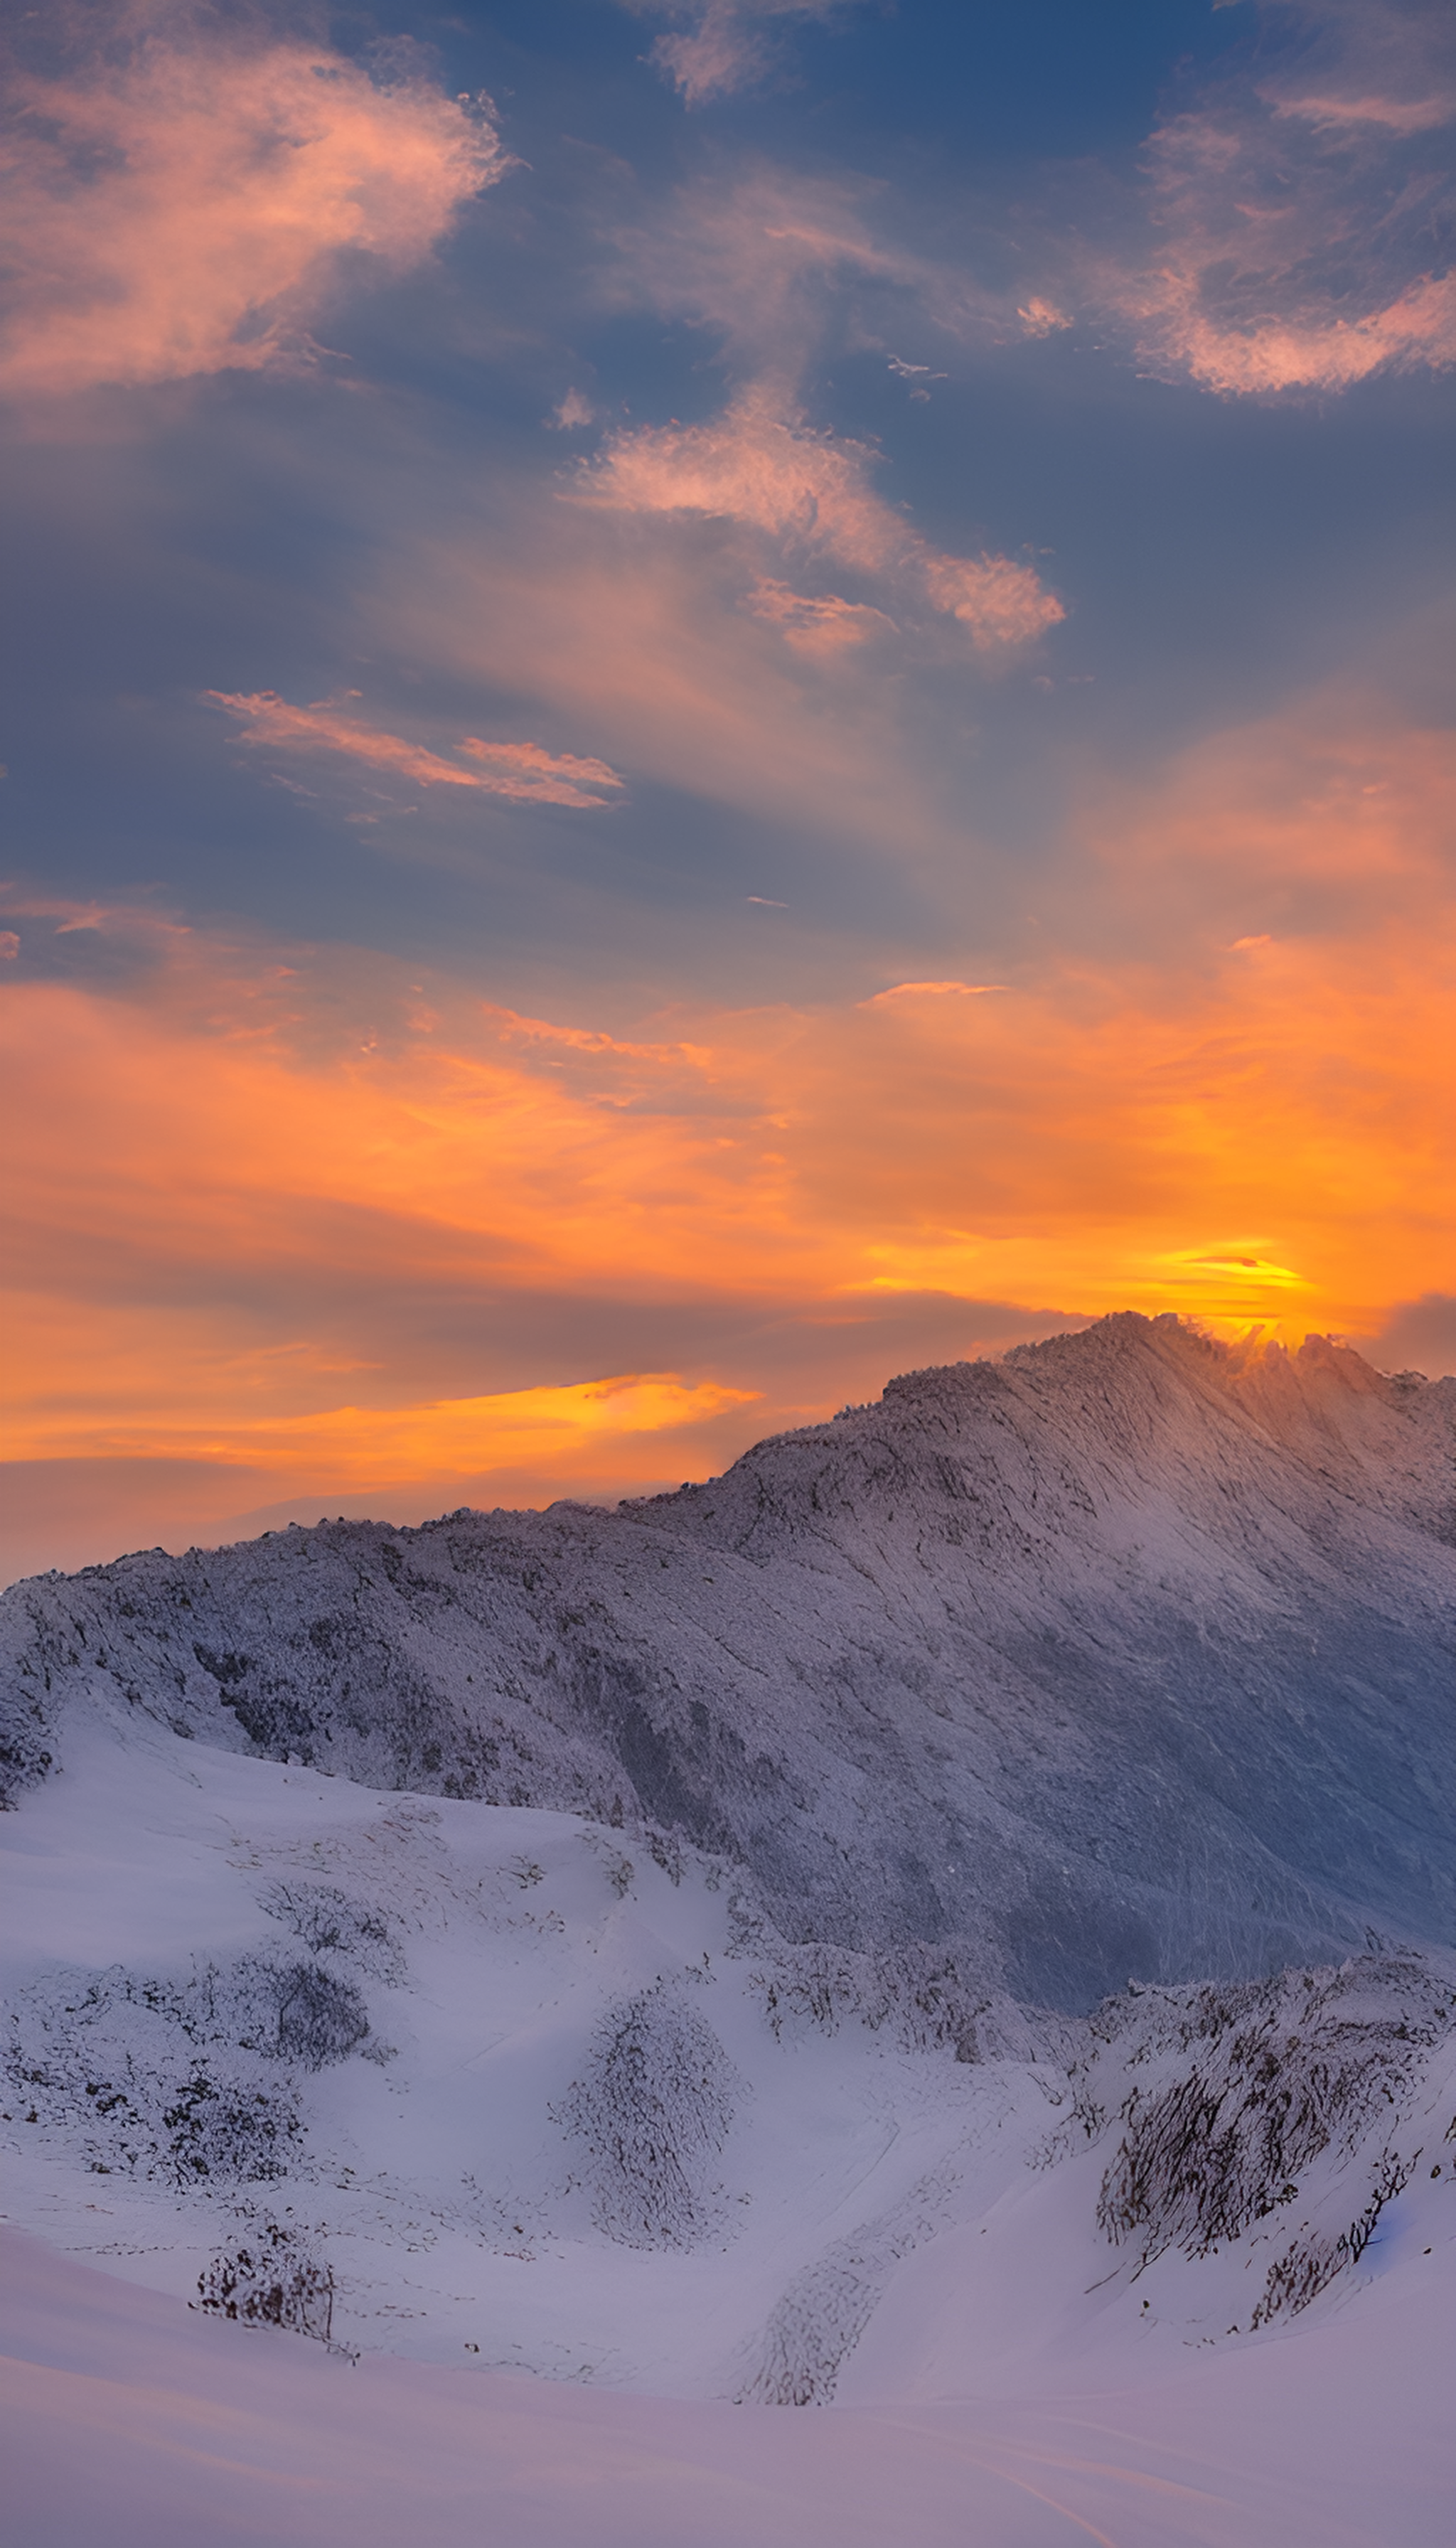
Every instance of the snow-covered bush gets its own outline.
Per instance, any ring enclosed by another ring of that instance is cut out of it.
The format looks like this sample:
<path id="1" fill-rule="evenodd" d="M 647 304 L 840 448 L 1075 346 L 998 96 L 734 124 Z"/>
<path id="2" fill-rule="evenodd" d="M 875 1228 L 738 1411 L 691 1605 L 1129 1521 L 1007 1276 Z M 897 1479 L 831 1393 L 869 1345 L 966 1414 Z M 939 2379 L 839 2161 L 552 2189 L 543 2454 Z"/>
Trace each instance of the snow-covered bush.
<path id="1" fill-rule="evenodd" d="M 1047 2012 L 1029 2011 L 989 1985 L 970 1955 L 914 1943 L 872 1955 L 820 1943 L 786 1944 L 761 1919 L 742 1940 L 755 1958 L 754 1982 L 774 2041 L 811 2029 L 831 2037 L 852 2023 L 886 2032 L 904 2051 L 951 2051 L 959 2062 L 1043 2057 L 1071 2040 L 1072 2029 Z M 734 1905 L 744 1917 L 744 1889 Z"/>
<path id="2" fill-rule="evenodd" d="M 1401 2158 L 1395 2151 L 1384 2151 L 1381 2157 L 1369 2200 L 1360 2215 L 1335 2236 L 1307 2233 L 1295 2239 L 1269 2268 L 1263 2296 L 1252 2313 L 1250 2327 L 1257 2328 L 1283 2314 L 1294 2315 L 1314 2301 L 1346 2266 L 1357 2263 L 1369 2243 L 1385 2206 L 1403 2191 L 1412 2171 L 1413 2160 Z"/>
<path id="3" fill-rule="evenodd" d="M 274 2325 L 326 2342 L 330 2341 L 334 2291 L 331 2268 L 309 2249 L 297 2231 L 271 2222 L 258 2224 L 232 2253 L 215 2258 L 199 2279 L 197 2308 L 244 2323 Z"/>
<path id="4" fill-rule="evenodd" d="M 719 2226 L 723 2209 L 721 2191 L 712 2180 L 712 2164 L 728 2138 L 740 2083 L 721 2042 L 702 2018 L 676 1993 L 660 1983 L 610 2011 L 593 2039 L 585 2074 L 570 2090 L 556 2118 L 590 2154 L 594 2219 L 607 2235 L 629 2246 L 689 2249 Z"/>
<path id="5" fill-rule="evenodd" d="M 1408 2183 L 1415 2155 L 1398 2144 L 1428 2055 L 1452 2031 L 1447 1979 L 1421 1957 L 1370 1955 L 1334 1967 L 1291 1971 L 1265 1982 L 1131 1994 L 1097 2011 L 1090 2032 L 1110 2048 L 1073 2067 L 1073 2089 L 1093 2117 L 1099 2072 L 1145 2069 L 1122 2105 L 1123 2136 L 1101 2184 L 1097 2224 L 1115 2245 L 1136 2242 L 1144 2265 L 1172 2247 L 1199 2258 L 1245 2237 L 1255 2225 L 1299 2203 L 1302 2216 L 1268 2271 L 1250 2325 L 1300 2312 L 1365 2251 L 1384 2208 Z"/>
<path id="6" fill-rule="evenodd" d="M 1193 2061 L 1156 2086 L 1135 2088 L 1123 2108 L 1124 2138 L 1102 2184 L 1098 2224 L 1116 2244 L 1138 2235 L 1149 2257 L 1174 2244 L 1193 2257 L 1241 2235 L 1251 2224 L 1297 2196 L 1301 2174 L 1328 2148 L 1353 2150 L 1371 2127 L 1399 2105 L 1421 2049 L 1436 2040 L 1437 2027 L 1397 2013 L 1389 1992 L 1390 1968 L 1363 1957 L 1337 1968 L 1285 1975 L 1274 1981 L 1187 1993 L 1173 2024 Z"/>
<path id="7" fill-rule="evenodd" d="M 387 1984 L 399 1984 L 406 1974 L 406 1961 L 385 1914 L 374 1906 L 355 1902 L 336 1886 L 293 1880 L 276 1884 L 262 1897 L 261 1908 L 298 1938 L 313 1956 L 328 1954 L 344 1956 L 370 1976 Z"/>
<path id="8" fill-rule="evenodd" d="M 316 2069 L 345 2056 L 368 2036 L 367 2014 L 354 1986 L 317 1964 L 244 1958 L 228 1968 L 207 1965 L 185 1983 L 148 1980 L 116 1967 L 99 1975 L 54 1970 L 20 1996 L 12 2011 L 4 2064 L 20 2109 L 18 2121 L 65 2138 L 95 2170 L 160 2177 L 181 2185 L 257 2181 L 281 2175 L 303 2132 L 298 2088 L 285 2063 Z"/>

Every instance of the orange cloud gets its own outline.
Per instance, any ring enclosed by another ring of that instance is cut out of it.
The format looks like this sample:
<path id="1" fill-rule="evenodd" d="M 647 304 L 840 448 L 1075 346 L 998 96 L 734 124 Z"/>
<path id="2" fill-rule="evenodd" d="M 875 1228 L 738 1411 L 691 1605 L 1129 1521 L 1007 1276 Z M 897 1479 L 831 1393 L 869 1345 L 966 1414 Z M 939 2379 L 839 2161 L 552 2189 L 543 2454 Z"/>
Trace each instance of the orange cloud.
<path id="1" fill-rule="evenodd" d="M 502 175 L 507 162 L 487 112 L 445 98 L 418 76 L 377 86 L 355 61 L 301 40 L 257 44 L 223 32 L 219 21 L 134 12 L 130 27 L 65 77 L 24 76 L 13 84 L 9 187 L 13 212 L 8 325 L 0 355 L 0 383 L 14 395 L 68 393 L 98 383 L 149 383 L 229 369 L 259 370 L 298 347 L 314 315 L 339 284 L 345 259 L 362 253 L 397 271 L 422 259 L 469 198 Z"/>
<path id="2" fill-rule="evenodd" d="M 1006 984 L 973 984 L 956 980 L 939 981 L 909 981 L 893 985 L 872 996 L 865 1006 L 878 1006 L 885 1003 L 922 996 L 958 995 L 973 997 L 987 992 L 1008 989 Z"/>
<path id="3" fill-rule="evenodd" d="M 15 1431 L 7 1445 L 10 1458 L 62 1457 L 75 1448 L 92 1457 L 206 1461 L 260 1470 L 273 1481 L 348 1492 L 383 1489 L 427 1477 L 442 1483 L 502 1469 L 544 1471 L 581 1465 L 606 1439 L 620 1459 L 624 1437 L 677 1431 L 751 1403 L 756 1394 L 701 1384 L 689 1387 L 675 1375 L 653 1374 L 379 1409 L 345 1405 L 299 1415 L 213 1421 L 182 1410 L 98 1424 L 94 1413 L 69 1427 L 53 1417 Z"/>
<path id="4" fill-rule="evenodd" d="M 599 809 L 604 800 L 600 788 L 620 788 L 623 780 L 602 761 L 566 755 L 552 756 L 535 744 L 494 742 L 465 737 L 457 747 L 483 767 L 469 771 L 426 749 L 344 716 L 328 701 L 298 708 L 272 692 L 233 695 L 210 690 L 202 695 L 241 721 L 246 742 L 289 751 L 331 751 L 375 767 L 391 770 L 423 785 L 446 784 L 476 789 L 523 802 L 544 802 L 581 809 Z"/>
<path id="5" fill-rule="evenodd" d="M 745 523 L 791 550 L 828 554 L 870 576 L 903 585 L 964 626 L 977 649 L 987 652 L 1026 645 L 1064 617 L 1062 604 L 1045 590 L 1034 570 L 1004 557 L 955 559 L 934 551 L 868 484 L 872 456 L 860 444 L 809 431 L 798 419 L 784 415 L 774 391 L 762 384 L 739 397 L 722 417 L 706 425 L 642 428 L 613 435 L 602 456 L 584 471 L 576 490 L 578 500 L 644 514 L 693 513 Z"/>
<path id="6" fill-rule="evenodd" d="M 1251 896 L 1291 913 L 1312 888 L 1347 924 L 1359 915 L 1379 923 L 1398 911 L 1410 917 L 1450 889 L 1451 856 L 1448 802 L 1456 780 L 1456 750 L 1448 733 L 1393 727 L 1373 717 L 1360 695 L 1335 689 L 1296 714 L 1286 713 L 1192 746 L 1160 780 L 1091 792 L 1085 825 L 1102 858 L 1121 872 L 1155 880 L 1160 901 L 1180 891 L 1207 912 L 1211 888 L 1247 913 Z"/>
<path id="7" fill-rule="evenodd" d="M 10 1104 L 8 1226 L 14 1457 L 189 1462 L 266 1475 L 273 1492 L 404 1493 L 410 1482 L 507 1473 L 516 1497 L 662 1478 L 667 1440 L 680 1470 L 717 1464 L 756 1432 L 864 1395 L 863 1305 L 919 1297 L 1185 1311 L 1220 1324 L 1375 1331 L 1389 1304 L 1443 1289 L 1452 1246 L 1445 1055 L 1453 990 L 1438 825 L 1452 775 L 1433 737 L 1390 731 L 1344 702 L 1200 745 L 1145 790 L 1105 796 L 1085 851 L 1127 921 L 1129 953 L 1099 965 L 1050 958 L 999 985 L 947 976 L 798 1010 L 713 1010 L 630 1035 L 490 1007 L 438 977 L 427 1010 L 384 962 L 296 956 L 285 970 L 141 918 L 136 997 L 25 978 L 33 931 L 78 915 L 11 912 L 23 948 L 0 1001 Z M 693 1359 L 584 1363 L 482 1389 L 479 1354 L 502 1304 L 638 1305 L 660 1323 L 701 1307 Z M 822 1341 L 808 1387 L 762 1340 L 789 1308 Z M 1221 907 L 1281 901 L 1287 915 L 1234 936 Z M 85 914 L 125 950 L 125 916 Z"/>

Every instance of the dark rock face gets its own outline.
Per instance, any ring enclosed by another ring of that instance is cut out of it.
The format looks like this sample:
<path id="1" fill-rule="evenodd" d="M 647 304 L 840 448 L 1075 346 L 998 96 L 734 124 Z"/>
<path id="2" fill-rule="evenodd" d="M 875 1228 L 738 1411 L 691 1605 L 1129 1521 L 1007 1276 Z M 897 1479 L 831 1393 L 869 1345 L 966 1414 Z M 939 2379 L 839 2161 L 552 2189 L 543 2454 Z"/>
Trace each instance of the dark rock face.
<path id="1" fill-rule="evenodd" d="M 1441 1942 L 1456 1934 L 1456 1686 L 1452 1667 L 1455 1384 L 1383 1379 L 1352 1354 L 1315 1339 L 1296 1356 L 1221 1348 L 1171 1320 L 1125 1316 L 991 1364 L 962 1365 L 892 1381 L 879 1404 L 760 1445 L 712 1484 L 615 1509 L 454 1515 L 416 1530 L 339 1523 L 175 1560 L 157 1552 L 14 1588 L 0 1603 L 0 1756 L 13 1797 L 62 1760 L 68 1709 L 141 1710 L 199 1741 L 303 1761 L 371 1783 L 662 1824 L 750 1867 L 785 1936 L 869 1948 L 916 1939 L 972 1953 L 994 1984 L 1059 2007 L 1085 2006 L 1126 1979 L 1254 1974 L 1365 1945 L 1368 1929 Z"/>

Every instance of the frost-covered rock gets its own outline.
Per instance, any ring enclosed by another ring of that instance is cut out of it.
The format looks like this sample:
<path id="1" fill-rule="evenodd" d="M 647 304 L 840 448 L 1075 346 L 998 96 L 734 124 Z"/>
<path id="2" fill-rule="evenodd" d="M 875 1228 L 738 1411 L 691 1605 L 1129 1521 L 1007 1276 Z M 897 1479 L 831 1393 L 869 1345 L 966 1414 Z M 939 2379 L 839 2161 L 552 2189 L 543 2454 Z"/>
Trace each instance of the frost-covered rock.
<path id="1" fill-rule="evenodd" d="M 1024 2000 L 1084 2008 L 1125 1979 L 1255 1974 L 1363 1948 L 1368 1933 L 1440 1942 L 1456 1935 L 1452 1686 L 1454 1384 L 1386 1379 L 1346 1351 L 1316 1339 L 1297 1353 L 1220 1347 L 1177 1322 L 1126 1315 L 1047 1344 L 891 1382 L 879 1404 L 761 1444 L 712 1484 L 615 1509 L 454 1515 L 414 1531 L 341 1522 L 177 1559 L 156 1552 L 13 1588 L 0 1604 L 0 1752 L 15 1795 L 62 1760 L 76 1707 L 146 1716 L 210 1744 L 305 1762 L 377 1785 L 578 1811 L 625 1829 L 651 1823 L 750 1867 L 782 1934 L 867 1952 L 916 1940 L 960 1953 L 987 1983 Z"/>

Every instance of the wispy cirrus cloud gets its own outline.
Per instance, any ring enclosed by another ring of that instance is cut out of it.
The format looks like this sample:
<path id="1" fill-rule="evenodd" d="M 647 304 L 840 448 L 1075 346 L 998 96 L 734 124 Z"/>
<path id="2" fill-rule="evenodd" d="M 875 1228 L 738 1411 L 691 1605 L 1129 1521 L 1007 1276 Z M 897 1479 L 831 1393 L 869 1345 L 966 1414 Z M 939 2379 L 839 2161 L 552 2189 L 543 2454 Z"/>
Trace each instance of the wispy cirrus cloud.
<path id="1" fill-rule="evenodd" d="M 1147 161 L 1156 246 L 1146 261 L 1101 277 L 1104 296 L 1137 329 L 1141 358 L 1152 369 L 1226 395 L 1343 390 L 1374 374 L 1456 363 L 1456 280 L 1449 271 L 1454 189 L 1449 131 L 1456 118 L 1456 75 L 1449 13 L 1426 5 L 1324 0 L 1267 12 L 1275 42 L 1162 121 L 1149 139 Z"/>
<path id="2" fill-rule="evenodd" d="M 786 554 L 825 556 L 913 596 L 924 607 L 958 621 L 982 655 L 1024 646 L 1065 617 L 1063 607 L 1032 568 L 1003 556 L 953 558 L 931 547 L 870 485 L 873 455 L 862 444 L 811 430 L 766 384 L 745 391 L 720 417 L 706 424 L 637 428 L 616 433 L 576 482 L 576 500 L 641 514 L 691 514 L 735 521 L 769 537 Z M 815 602 L 780 587 L 781 598 L 760 614 L 788 621 L 795 603 L 813 623 Z M 832 615 L 852 606 L 831 595 Z"/>
<path id="3" fill-rule="evenodd" d="M 641 305 L 717 332 L 739 378 L 798 379 L 838 323 L 857 342 L 872 341 L 876 307 L 898 326 L 919 295 L 946 311 L 959 329 L 1000 323 L 1005 302 L 887 233 L 882 191 L 853 177 L 807 173 L 756 160 L 725 170 L 719 166 L 679 189 L 652 219 L 620 224 L 614 235 L 620 260 L 615 291 L 624 306 Z"/>
<path id="4" fill-rule="evenodd" d="M 873 995 L 863 1005 L 872 1007 L 919 998 L 963 997 L 978 997 L 990 992 L 1007 990 L 1010 986 L 1003 983 L 970 983 L 956 979 L 906 981 L 892 985 Z"/>
<path id="5" fill-rule="evenodd" d="M 447 99 L 397 46 L 380 78 L 323 44 L 262 38 L 215 13 L 152 7 L 122 13 L 63 73 L 20 73 L 11 80 L 5 194 L 11 230 L 0 386 L 15 396 L 65 394 L 97 384 L 145 384 L 228 370 L 261 370 L 306 348 L 308 327 L 359 258 L 397 272 L 422 260 L 471 197 L 500 178 L 508 164 L 486 102 Z"/>
<path id="6" fill-rule="evenodd" d="M 621 789 L 624 781 L 604 761 L 568 755 L 553 755 L 533 743 L 496 742 L 466 736 L 455 747 L 477 766 L 468 768 L 420 745 L 367 725 L 341 712 L 334 701 L 297 707 L 271 691 L 233 694 L 208 690 L 203 697 L 238 720 L 245 742 L 287 752 L 337 754 L 422 784 L 463 787 L 525 803 L 546 803 L 582 810 L 599 810 L 607 800 L 600 791 Z"/>
<path id="7" fill-rule="evenodd" d="M 877 633 L 941 617 L 957 623 L 984 659 L 1024 647 L 1065 617 L 1063 606 L 1023 560 L 992 554 L 958 558 L 933 547 L 873 486 L 878 454 L 867 445 L 812 425 L 802 391 L 805 373 L 835 340 L 863 349 L 885 323 L 898 327 L 918 301 L 939 324 L 964 335 L 1015 330 L 1009 304 L 877 231 L 869 217 L 869 187 L 758 165 L 727 182 L 701 182 L 679 191 L 670 220 L 619 233 L 625 296 L 715 332 L 740 387 L 710 421 L 619 428 L 582 468 L 571 491 L 578 501 L 644 517 L 728 521 L 774 545 L 775 573 L 762 557 L 744 607 L 774 627 L 797 654 L 830 662 Z M 873 581 L 874 597 L 801 589 L 791 578 L 826 561 Z M 930 370 L 892 355 L 889 367 L 908 378 Z"/>
<path id="8" fill-rule="evenodd" d="M 774 33 L 793 21 L 826 23 L 843 14 L 849 0 L 622 0 L 638 16 L 671 19 L 673 25 L 655 40 L 650 57 L 678 88 L 687 106 L 697 106 L 737 93 L 757 82 L 773 66 L 775 55 Z"/>

